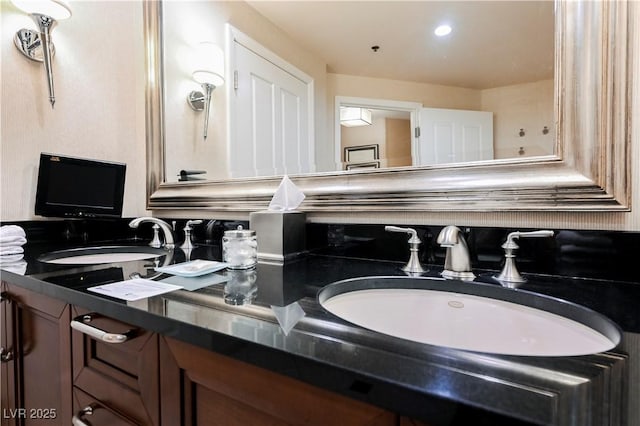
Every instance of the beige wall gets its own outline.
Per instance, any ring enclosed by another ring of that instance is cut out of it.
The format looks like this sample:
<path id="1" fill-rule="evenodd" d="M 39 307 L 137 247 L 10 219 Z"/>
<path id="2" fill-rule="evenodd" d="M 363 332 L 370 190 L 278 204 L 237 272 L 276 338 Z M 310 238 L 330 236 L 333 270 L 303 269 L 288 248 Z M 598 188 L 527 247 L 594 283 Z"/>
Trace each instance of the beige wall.
<path id="1" fill-rule="evenodd" d="M 481 110 L 494 112 L 494 155 L 497 159 L 518 157 L 521 146 L 525 156 L 549 155 L 554 153 L 554 79 L 537 82 L 496 88 L 481 91 Z M 547 134 L 542 134 L 545 126 L 550 130 Z M 520 129 L 524 131 L 524 136 L 520 136 Z"/>
<path id="2" fill-rule="evenodd" d="M 142 20 L 142 5 L 138 2 L 72 2 L 73 15 L 70 19 L 59 22 L 52 35 L 57 52 L 53 63 L 56 98 L 55 109 L 50 108 L 43 66 L 24 57 L 13 45 L 13 34 L 20 28 L 36 28 L 29 17 L 15 8 L 11 2 L 3 0 L 0 4 L 1 12 L 1 104 L 0 108 L 1 166 L 1 221 L 36 219 L 34 213 L 35 191 L 39 154 L 45 152 L 123 162 L 127 164 L 125 195 L 123 216 L 144 215 L 146 203 L 144 72 Z"/>
<path id="3" fill-rule="evenodd" d="M 34 28 L 29 18 L 16 11 L 8 1 L 2 1 L 1 79 L 1 181 L 1 220 L 32 220 L 38 156 L 41 150 L 120 161 L 128 164 L 124 216 L 143 215 L 145 207 L 144 69 L 142 31 L 142 9 L 140 2 L 73 2 L 73 18 L 59 24 L 53 34 L 58 53 L 54 63 L 58 100 L 54 111 L 49 108 L 42 68 L 22 57 L 12 44 L 13 33 L 20 27 Z M 560 228 L 631 230 L 640 231 L 640 208 L 630 213 L 540 213 L 518 212 L 509 213 L 401 212 L 392 213 L 378 212 L 358 216 L 347 214 L 336 215 L 320 214 L 310 215 L 313 221 L 353 221 L 365 223 L 451 224 L 477 226 L 549 227 Z M 633 201 L 640 204 L 640 87 L 635 84 L 633 97 L 632 158 Z M 634 35 L 634 69 L 640 70 L 640 31 Z M 399 84 L 376 97 L 391 98 L 391 93 L 407 94 L 407 88 Z M 640 22 L 640 8 L 634 8 L 636 15 L 633 19 Z M 329 82 L 335 95 L 336 82 L 329 76 Z M 358 91 L 342 95 L 362 96 Z M 215 217 L 221 217 L 215 212 L 202 212 Z M 171 116 L 166 121 L 171 126 Z"/>

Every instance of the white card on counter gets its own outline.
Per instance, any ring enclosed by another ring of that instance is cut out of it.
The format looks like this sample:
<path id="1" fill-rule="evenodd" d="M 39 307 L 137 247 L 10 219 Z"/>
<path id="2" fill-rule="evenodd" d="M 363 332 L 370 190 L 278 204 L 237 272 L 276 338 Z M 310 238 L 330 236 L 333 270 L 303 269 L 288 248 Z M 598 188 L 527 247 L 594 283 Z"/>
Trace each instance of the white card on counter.
<path id="1" fill-rule="evenodd" d="M 87 290 L 108 296 L 128 301 L 134 301 L 181 289 L 182 287 L 180 286 L 158 282 L 146 279 L 132 279 L 130 280 L 92 287 Z"/>

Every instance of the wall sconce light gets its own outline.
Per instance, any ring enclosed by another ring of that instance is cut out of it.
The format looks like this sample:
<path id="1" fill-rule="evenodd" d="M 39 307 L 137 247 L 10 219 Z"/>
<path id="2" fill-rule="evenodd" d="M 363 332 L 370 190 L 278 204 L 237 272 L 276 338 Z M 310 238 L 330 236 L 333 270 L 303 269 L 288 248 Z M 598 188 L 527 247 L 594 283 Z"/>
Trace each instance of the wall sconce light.
<path id="1" fill-rule="evenodd" d="M 192 74 L 193 79 L 200 84 L 204 92 L 196 91 L 191 91 L 187 97 L 187 101 L 191 108 L 197 111 L 205 110 L 204 133 L 205 140 L 207 135 L 211 96 L 214 89 L 224 84 L 224 54 L 221 48 L 213 43 L 209 42 L 199 43 L 196 57 L 197 65 Z"/>
<path id="2" fill-rule="evenodd" d="M 14 42 L 19 51 L 27 57 L 32 60 L 44 63 L 48 86 L 49 94 L 49 100 L 53 109 L 55 99 L 51 59 L 54 54 L 54 49 L 51 39 L 51 32 L 57 21 L 71 17 L 71 10 L 68 4 L 63 0 L 12 0 L 13 4 L 21 10 L 30 15 L 39 28 L 39 35 L 30 29 L 22 29 L 17 32 L 14 38 Z"/>
<path id="3" fill-rule="evenodd" d="M 340 107 L 340 125 L 347 127 L 363 126 L 372 124 L 372 114 L 371 110 L 365 108 L 355 107 Z"/>

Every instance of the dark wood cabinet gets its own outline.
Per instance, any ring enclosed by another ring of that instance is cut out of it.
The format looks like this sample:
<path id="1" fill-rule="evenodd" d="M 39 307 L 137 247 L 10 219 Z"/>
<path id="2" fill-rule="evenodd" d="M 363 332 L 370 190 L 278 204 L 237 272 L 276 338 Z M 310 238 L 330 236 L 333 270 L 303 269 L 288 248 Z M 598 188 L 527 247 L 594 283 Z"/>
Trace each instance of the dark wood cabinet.
<path id="1" fill-rule="evenodd" d="M 398 420 L 394 413 L 327 391 L 270 371 L 169 338 L 161 337 L 160 343 L 162 411 L 163 425 L 196 425 L 201 426 L 214 425 L 237 426 L 254 425 L 318 425 L 339 424 L 343 426 L 360 425 L 379 426 L 396 425 Z"/>
<path id="2" fill-rule="evenodd" d="M 70 306 L 62 301 L 45 296 L 2 281 L 2 300 L 0 304 L 2 361 L 1 365 L 1 424 L 11 426 L 67 424 L 72 417 L 71 388 L 70 335 L 69 325 L 70 317 Z"/>
<path id="3" fill-rule="evenodd" d="M 0 375 L 1 426 L 61 425 L 65 424 L 101 426 L 260 425 L 299 425 L 386 426 L 424 424 L 412 422 L 393 413 L 232 358 L 125 324 L 2 281 L 2 301 L 0 305 L 1 335 Z M 105 332 L 111 336 L 126 335 L 126 342 L 106 343 L 100 334 Z M 71 321 L 81 322 L 93 329 L 80 331 L 70 326 Z"/>
<path id="4" fill-rule="evenodd" d="M 114 334 L 127 336 L 127 340 L 120 343 L 108 343 L 97 338 L 74 329 L 72 335 L 73 373 L 74 396 L 85 394 L 94 399 L 102 408 L 98 411 L 101 416 L 107 416 L 106 412 L 112 412 L 136 425 L 160 425 L 158 343 L 158 335 L 154 333 L 129 326 L 113 319 L 93 314 L 79 308 L 73 307 L 73 320 L 87 322 L 92 328 Z M 104 425 L 93 415 L 91 422 L 94 426 Z"/>

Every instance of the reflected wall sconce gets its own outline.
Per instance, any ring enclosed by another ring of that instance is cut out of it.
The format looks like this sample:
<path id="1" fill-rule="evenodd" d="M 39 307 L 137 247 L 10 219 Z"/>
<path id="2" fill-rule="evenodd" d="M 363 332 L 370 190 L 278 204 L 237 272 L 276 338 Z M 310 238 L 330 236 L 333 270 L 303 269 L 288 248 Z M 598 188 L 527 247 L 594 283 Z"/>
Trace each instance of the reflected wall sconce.
<path id="1" fill-rule="evenodd" d="M 198 91 L 191 91 L 186 100 L 193 110 L 198 111 L 205 110 L 204 131 L 204 138 L 207 139 L 208 122 L 209 120 L 211 96 L 216 87 L 224 85 L 224 54 L 221 48 L 215 44 L 210 42 L 203 42 L 198 45 L 196 58 L 197 64 L 196 68 L 192 74 L 193 79 L 200 84 L 204 92 Z"/>
<path id="2" fill-rule="evenodd" d="M 71 10 L 68 4 L 63 0 L 12 0 L 13 4 L 22 11 L 30 15 L 38 27 L 40 33 L 27 29 L 22 29 L 18 31 L 14 37 L 14 42 L 19 51 L 28 58 L 32 60 L 44 63 L 48 86 L 50 104 L 53 107 L 55 103 L 55 98 L 51 60 L 55 52 L 54 46 L 51 41 L 51 32 L 57 21 L 71 17 Z"/>
<path id="3" fill-rule="evenodd" d="M 340 125 L 347 127 L 352 127 L 370 125 L 372 124 L 372 113 L 370 109 L 363 108 L 357 107 L 340 107 Z"/>

